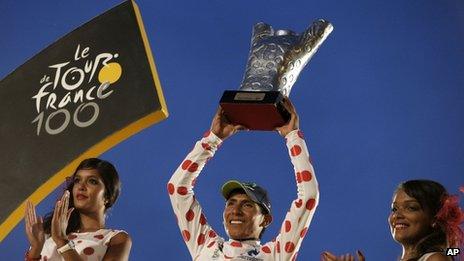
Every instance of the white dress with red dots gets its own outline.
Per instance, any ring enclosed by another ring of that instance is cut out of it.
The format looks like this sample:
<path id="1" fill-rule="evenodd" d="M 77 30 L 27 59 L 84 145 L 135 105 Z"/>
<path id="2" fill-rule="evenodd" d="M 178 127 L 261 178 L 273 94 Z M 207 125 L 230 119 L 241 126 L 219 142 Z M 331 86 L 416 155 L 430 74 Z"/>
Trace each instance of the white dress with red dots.
<path id="1" fill-rule="evenodd" d="M 421 256 L 418 260 L 419 261 L 427 261 L 429 258 L 430 257 L 435 254 L 437 253 L 441 253 L 439 252 L 429 252 L 431 253 L 427 253 Z"/>
<path id="2" fill-rule="evenodd" d="M 68 239 L 73 241 L 75 244 L 75 249 L 80 256 L 85 260 L 92 261 L 98 261 L 102 260 L 107 251 L 108 245 L 112 237 L 119 233 L 128 233 L 122 230 L 105 229 L 101 229 L 94 232 L 72 233 L 68 235 Z M 44 246 L 42 250 L 41 255 L 43 261 L 52 260 L 50 261 L 61 260 L 65 261 L 61 254 L 57 253 L 57 247 L 55 243 L 50 236 L 45 242 Z"/>
<path id="3" fill-rule="evenodd" d="M 168 184 L 168 190 L 173 208 L 182 234 L 193 260 L 245 260 L 258 261 L 281 260 L 295 260 L 302 241 L 305 236 L 319 200 L 319 192 L 317 182 L 303 135 L 301 131 L 296 130 L 289 133 L 286 137 L 289 154 L 295 171 L 294 175 L 297 185 L 297 197 L 292 203 L 290 209 L 287 213 L 279 234 L 273 240 L 262 245 L 259 241 L 253 240 L 245 241 L 225 240 L 217 235 L 207 222 L 200 205 L 194 196 L 193 188 L 197 177 L 208 159 L 212 157 L 222 141 L 211 132 L 207 132 L 201 140 L 197 142 L 194 148 L 174 173 Z"/>

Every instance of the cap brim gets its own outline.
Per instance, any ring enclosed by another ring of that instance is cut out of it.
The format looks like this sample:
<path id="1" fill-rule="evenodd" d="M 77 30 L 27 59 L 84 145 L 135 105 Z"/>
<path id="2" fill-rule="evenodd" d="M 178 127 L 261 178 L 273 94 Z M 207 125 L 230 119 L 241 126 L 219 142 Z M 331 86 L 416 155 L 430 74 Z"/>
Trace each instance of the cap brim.
<path id="1" fill-rule="evenodd" d="M 267 213 L 271 213 L 271 211 L 269 207 L 262 203 L 257 199 L 255 194 L 247 187 L 237 180 L 230 180 L 223 184 L 221 191 L 223 196 L 226 200 L 230 197 L 231 192 L 232 192 L 237 189 L 240 189 L 244 191 L 252 201 L 262 206 L 267 212 Z"/>
<path id="2" fill-rule="evenodd" d="M 228 199 L 229 196 L 232 191 L 236 189 L 242 189 L 246 192 L 247 191 L 241 183 L 237 180 L 230 180 L 223 184 L 221 191 L 222 191 L 223 198 Z"/>
<path id="3" fill-rule="evenodd" d="M 226 200 L 230 197 L 230 193 L 235 190 L 238 189 L 240 189 L 244 191 L 252 201 L 256 203 L 261 205 L 260 201 L 256 198 L 256 196 L 252 191 L 251 193 L 250 189 L 243 185 L 240 181 L 236 180 L 228 180 L 222 187 L 222 193 L 224 197 Z"/>

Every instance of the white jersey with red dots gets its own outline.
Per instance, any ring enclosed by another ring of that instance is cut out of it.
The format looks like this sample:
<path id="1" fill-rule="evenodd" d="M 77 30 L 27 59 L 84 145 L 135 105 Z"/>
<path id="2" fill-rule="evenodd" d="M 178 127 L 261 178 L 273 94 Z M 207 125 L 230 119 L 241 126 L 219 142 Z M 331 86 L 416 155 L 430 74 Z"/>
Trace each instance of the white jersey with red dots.
<path id="1" fill-rule="evenodd" d="M 184 240 L 188 248 L 193 260 L 244 260 L 259 261 L 282 260 L 295 260 L 302 241 L 305 236 L 319 200 L 319 191 L 317 182 L 303 135 L 301 131 L 296 130 L 289 133 L 286 137 L 288 150 L 294 168 L 297 187 L 297 198 L 293 201 L 282 225 L 279 233 L 273 240 L 262 245 L 259 241 L 254 240 L 242 241 L 231 240 L 226 241 L 217 235 L 207 222 L 200 205 L 194 195 L 193 189 L 197 178 L 208 159 L 212 157 L 222 141 L 213 132 L 207 132 L 201 140 L 196 143 L 194 148 L 188 155 L 172 176 L 167 186 L 173 208 Z"/>
<path id="2" fill-rule="evenodd" d="M 127 233 L 122 230 L 105 229 L 101 229 L 94 232 L 74 233 L 70 233 L 67 238 L 75 243 L 75 249 L 80 256 L 85 260 L 90 261 L 98 261 L 102 260 L 107 250 L 110 241 L 112 237 L 119 233 Z M 62 261 L 66 260 L 57 251 L 57 247 L 55 243 L 50 236 L 45 242 L 41 254 L 41 261 Z"/>

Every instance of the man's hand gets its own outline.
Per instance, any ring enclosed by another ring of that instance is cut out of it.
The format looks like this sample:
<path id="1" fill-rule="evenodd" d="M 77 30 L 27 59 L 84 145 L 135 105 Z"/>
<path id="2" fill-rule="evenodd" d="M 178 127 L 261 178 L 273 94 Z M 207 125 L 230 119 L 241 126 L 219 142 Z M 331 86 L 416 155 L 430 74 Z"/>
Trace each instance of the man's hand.
<path id="1" fill-rule="evenodd" d="M 211 126 L 211 131 L 223 141 L 240 130 L 244 130 L 246 129 L 244 126 L 240 125 L 235 125 L 230 122 L 226 117 L 222 108 L 221 109 L 220 105 L 213 119 Z"/>
<path id="2" fill-rule="evenodd" d="M 290 113 L 290 118 L 288 122 L 282 126 L 275 129 L 282 137 L 284 137 L 289 133 L 294 130 L 300 129 L 299 128 L 299 117 L 293 105 L 289 99 L 288 98 L 284 98 L 283 103 L 284 108 Z"/>

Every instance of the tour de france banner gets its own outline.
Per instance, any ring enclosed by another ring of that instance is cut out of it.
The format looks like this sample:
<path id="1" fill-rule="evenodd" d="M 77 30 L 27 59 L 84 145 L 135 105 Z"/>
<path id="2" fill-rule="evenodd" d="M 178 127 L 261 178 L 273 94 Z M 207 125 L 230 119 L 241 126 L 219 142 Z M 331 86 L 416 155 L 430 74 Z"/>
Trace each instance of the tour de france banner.
<path id="1" fill-rule="evenodd" d="M 143 129 L 168 117 L 167 107 L 165 103 L 153 58 L 138 8 L 133 1 L 126 1 L 83 25 L 52 44 L 0 81 L 0 160 L 2 168 L 0 172 L 0 242 L 24 216 L 24 203 L 27 198 L 37 204 L 61 184 L 74 170 L 83 159 L 97 156 L 128 137 Z"/>

